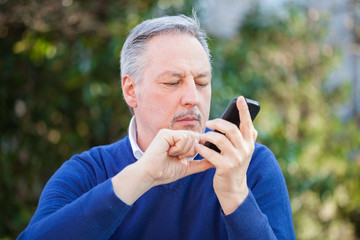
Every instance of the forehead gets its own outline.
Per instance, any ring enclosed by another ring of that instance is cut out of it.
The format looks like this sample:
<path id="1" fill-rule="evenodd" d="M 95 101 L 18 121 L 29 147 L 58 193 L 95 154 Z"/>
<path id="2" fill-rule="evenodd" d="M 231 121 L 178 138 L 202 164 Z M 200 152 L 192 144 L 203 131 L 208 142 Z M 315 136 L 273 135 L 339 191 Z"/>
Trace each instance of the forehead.
<path id="1" fill-rule="evenodd" d="M 147 67 L 155 67 L 160 69 L 165 68 L 167 71 L 172 70 L 176 70 L 176 68 L 183 68 L 183 70 L 194 70 L 203 71 L 210 70 L 210 62 L 206 53 L 203 47 L 199 41 L 193 36 L 189 34 L 185 33 L 179 34 L 169 33 L 155 36 L 149 39 L 146 48 L 145 57 L 147 61 Z"/>

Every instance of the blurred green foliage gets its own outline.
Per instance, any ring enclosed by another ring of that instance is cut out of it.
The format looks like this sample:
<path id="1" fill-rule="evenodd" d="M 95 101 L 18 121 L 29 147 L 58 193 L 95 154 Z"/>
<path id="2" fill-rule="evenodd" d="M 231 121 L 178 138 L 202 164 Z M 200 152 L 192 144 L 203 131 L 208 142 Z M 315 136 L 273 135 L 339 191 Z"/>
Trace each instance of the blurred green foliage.
<path id="1" fill-rule="evenodd" d="M 1 0 L 0 5 L 0 117 L 0 167 L 1 171 L 0 194 L 0 239 L 14 239 L 25 228 L 36 208 L 38 198 L 45 183 L 61 164 L 70 157 L 93 146 L 114 142 L 126 135 L 130 114 L 122 98 L 119 80 L 119 54 L 125 38 L 130 29 L 143 20 L 155 16 L 181 13 L 190 15 L 195 1 L 143 0 L 95 1 L 49 0 L 41 3 L 37 1 L 11 1 Z M 330 92 L 323 87 L 326 79 L 341 60 L 341 54 L 336 48 L 325 43 L 327 20 L 323 17 L 313 20 L 307 16 L 307 9 L 297 6 L 288 6 L 287 15 L 281 17 L 264 13 L 256 7 L 248 15 L 238 34 L 229 40 L 210 38 L 213 61 L 213 93 L 211 117 L 218 117 L 230 99 L 240 94 L 258 100 L 263 108 L 254 123 L 259 132 L 258 140 L 270 147 L 277 157 L 286 179 L 292 204 L 297 239 L 360 239 L 360 186 L 359 125 L 354 121 L 342 122 L 336 113 L 349 98 L 350 86 L 345 86 Z"/>
<path id="2" fill-rule="evenodd" d="M 360 144 L 359 125 L 354 121 L 344 122 L 339 119 L 337 112 L 350 97 L 350 88 L 346 85 L 331 92 L 326 90 L 325 83 L 328 76 L 342 59 L 336 47 L 325 44 L 327 18 L 314 21 L 308 17 L 306 9 L 289 5 L 287 17 L 279 17 L 262 14 L 256 9 L 249 15 L 238 36 L 224 43 L 215 41 L 213 45 L 215 74 L 214 83 L 215 99 L 226 99 L 239 93 L 258 100 L 263 106 L 254 124 L 259 132 L 259 141 L 270 147 L 277 157 L 286 179 L 291 200 L 297 239 L 359 239 L 360 187 L 360 174 L 359 148 Z"/>

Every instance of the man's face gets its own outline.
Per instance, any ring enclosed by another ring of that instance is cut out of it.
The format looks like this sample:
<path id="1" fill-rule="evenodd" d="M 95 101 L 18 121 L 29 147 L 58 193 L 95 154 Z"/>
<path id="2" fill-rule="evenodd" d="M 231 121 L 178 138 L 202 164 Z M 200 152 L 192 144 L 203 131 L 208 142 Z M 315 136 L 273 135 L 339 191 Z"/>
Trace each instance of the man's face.
<path id="1" fill-rule="evenodd" d="M 204 49 L 197 39 L 187 34 L 178 35 L 172 34 L 166 34 L 151 38 L 147 44 L 147 50 L 144 56 L 146 59 L 146 65 L 140 82 L 135 85 L 135 92 L 137 101 L 137 105 L 134 109 L 136 119 L 138 134 L 138 144 L 144 151 L 161 128 L 168 128 L 176 130 L 190 130 L 202 133 L 205 129 L 205 124 L 209 116 L 211 96 L 211 75 L 210 64 Z"/>

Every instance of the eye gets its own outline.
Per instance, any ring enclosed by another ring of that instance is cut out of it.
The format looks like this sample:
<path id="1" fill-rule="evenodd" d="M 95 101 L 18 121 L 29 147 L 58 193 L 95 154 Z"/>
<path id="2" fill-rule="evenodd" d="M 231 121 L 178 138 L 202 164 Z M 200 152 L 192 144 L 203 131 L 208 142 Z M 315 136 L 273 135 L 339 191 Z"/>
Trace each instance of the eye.
<path id="1" fill-rule="evenodd" d="M 168 82 L 164 83 L 165 85 L 170 86 L 175 86 L 179 84 L 178 80 L 177 82 Z"/>
<path id="2" fill-rule="evenodd" d="M 209 83 L 207 82 L 199 82 L 195 84 L 200 87 L 204 87 L 208 86 Z"/>
<path id="3" fill-rule="evenodd" d="M 209 76 L 205 74 L 201 74 L 195 77 L 195 82 L 198 87 L 203 88 L 207 87 L 210 84 L 211 78 L 209 78 Z"/>

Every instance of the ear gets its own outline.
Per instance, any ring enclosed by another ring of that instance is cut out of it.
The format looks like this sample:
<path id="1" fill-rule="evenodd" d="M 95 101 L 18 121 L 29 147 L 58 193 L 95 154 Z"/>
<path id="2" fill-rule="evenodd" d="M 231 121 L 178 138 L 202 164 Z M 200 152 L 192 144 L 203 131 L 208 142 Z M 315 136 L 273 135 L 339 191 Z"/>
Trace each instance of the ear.
<path id="1" fill-rule="evenodd" d="M 136 108 L 137 106 L 137 100 L 135 92 L 135 83 L 133 78 L 128 75 L 124 75 L 122 79 L 122 89 L 124 98 L 127 104 L 132 108 Z"/>

